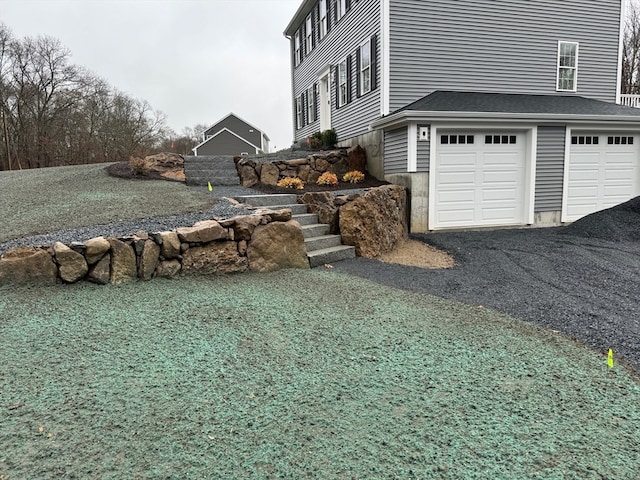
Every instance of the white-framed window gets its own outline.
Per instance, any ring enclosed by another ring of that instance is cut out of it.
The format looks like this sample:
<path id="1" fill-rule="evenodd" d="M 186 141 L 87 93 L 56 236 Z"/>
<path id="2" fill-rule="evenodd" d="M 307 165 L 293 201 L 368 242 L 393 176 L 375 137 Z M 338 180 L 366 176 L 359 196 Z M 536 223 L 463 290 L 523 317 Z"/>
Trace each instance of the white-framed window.
<path id="1" fill-rule="evenodd" d="M 338 99 L 337 97 L 338 107 L 346 105 L 347 101 L 347 90 L 348 86 L 347 77 L 348 77 L 347 70 L 347 62 L 346 58 L 338 64 Z"/>
<path id="2" fill-rule="evenodd" d="M 295 101 L 296 115 L 296 129 L 298 129 L 302 128 L 303 119 L 302 117 L 303 113 L 302 106 L 302 96 L 298 96 L 300 97 L 296 97 Z"/>
<path id="3" fill-rule="evenodd" d="M 306 35 L 306 51 L 308 55 L 312 50 L 314 46 L 313 43 L 313 31 L 312 16 L 313 15 L 309 14 L 306 19 L 305 25 L 306 31 L 305 29 Z"/>
<path id="4" fill-rule="evenodd" d="M 335 16 L 336 20 L 339 20 L 346 12 L 347 4 L 347 0 L 335 0 L 334 2 Z"/>
<path id="5" fill-rule="evenodd" d="M 295 35 L 294 40 L 294 62 L 295 66 L 299 65 L 302 61 L 301 38 L 301 34 L 300 30 L 298 30 Z"/>
<path id="6" fill-rule="evenodd" d="M 363 95 L 371 91 L 371 41 L 369 40 L 360 46 L 360 52 L 359 56 L 360 60 L 360 68 L 359 77 L 360 81 L 359 88 L 360 95 Z"/>
<path id="7" fill-rule="evenodd" d="M 573 92 L 577 91 L 578 56 L 579 43 L 575 42 L 558 41 L 558 48 L 557 73 L 557 91 L 568 91 Z"/>
<path id="8" fill-rule="evenodd" d="M 308 88 L 307 93 L 307 122 L 312 123 L 315 119 L 315 84 Z"/>
<path id="9" fill-rule="evenodd" d="M 327 0 L 320 0 L 319 5 L 319 13 L 320 35 L 320 39 L 327 35 L 328 29 L 327 5 Z"/>

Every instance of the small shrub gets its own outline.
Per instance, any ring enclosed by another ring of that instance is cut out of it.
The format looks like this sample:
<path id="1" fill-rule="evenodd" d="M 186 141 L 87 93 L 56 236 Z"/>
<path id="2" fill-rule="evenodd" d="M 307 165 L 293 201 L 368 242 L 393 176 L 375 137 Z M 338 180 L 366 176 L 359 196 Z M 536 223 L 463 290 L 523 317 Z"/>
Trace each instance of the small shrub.
<path id="1" fill-rule="evenodd" d="M 347 172 L 343 177 L 343 182 L 353 183 L 353 184 L 362 182 L 365 178 L 365 174 L 359 171 L 355 170 L 353 171 Z"/>
<path id="2" fill-rule="evenodd" d="M 338 180 L 337 175 L 331 172 L 324 172 L 318 179 L 316 183 L 319 185 L 329 185 L 334 186 L 338 184 Z"/>
<path id="3" fill-rule="evenodd" d="M 318 150 L 322 148 L 323 144 L 322 134 L 319 132 L 315 132 L 310 138 L 309 136 L 308 143 L 309 147 L 314 150 Z"/>
<path id="4" fill-rule="evenodd" d="M 144 175 L 147 170 L 145 162 L 143 158 L 131 156 L 129 162 L 129 164 L 132 174 L 137 175 Z"/>
<path id="5" fill-rule="evenodd" d="M 334 147 L 336 144 L 338 140 L 337 134 L 335 130 L 336 129 L 331 129 L 321 132 L 320 137 L 321 135 L 323 145 L 327 147 Z"/>
<path id="6" fill-rule="evenodd" d="M 304 182 L 300 178 L 296 177 L 287 177 L 282 179 L 277 182 L 277 186 L 282 188 L 299 189 L 304 189 Z"/>

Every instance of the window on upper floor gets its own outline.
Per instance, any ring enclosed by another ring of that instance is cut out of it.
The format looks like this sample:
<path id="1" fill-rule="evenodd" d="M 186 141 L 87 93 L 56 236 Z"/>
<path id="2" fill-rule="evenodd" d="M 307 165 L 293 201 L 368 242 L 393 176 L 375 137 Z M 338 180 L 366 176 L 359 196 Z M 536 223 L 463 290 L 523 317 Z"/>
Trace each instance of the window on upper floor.
<path id="1" fill-rule="evenodd" d="M 327 4 L 327 0 L 319 0 L 319 14 L 320 34 L 320 38 L 323 38 L 328 32 L 328 27 Z"/>
<path id="2" fill-rule="evenodd" d="M 333 3 L 334 13 L 334 17 L 336 21 L 340 20 L 345 14 L 349 8 L 350 4 L 349 0 L 334 0 Z"/>
<path id="3" fill-rule="evenodd" d="M 314 40 L 313 36 L 314 32 L 312 18 L 312 14 L 309 14 L 306 19 L 305 25 L 306 43 L 306 51 L 307 55 L 313 50 L 314 46 Z"/>
<path id="4" fill-rule="evenodd" d="M 363 95 L 371 91 L 371 41 L 369 40 L 359 47 L 359 83 L 358 87 L 359 95 Z"/>
<path id="5" fill-rule="evenodd" d="M 298 129 L 302 128 L 303 124 L 303 120 L 302 115 L 303 115 L 302 104 L 302 96 L 298 96 L 300 97 L 296 97 L 295 101 L 296 115 L 296 129 Z"/>
<path id="6" fill-rule="evenodd" d="M 302 61 L 301 38 L 301 33 L 299 29 L 295 34 L 294 39 L 294 66 L 298 66 L 301 62 Z"/>
<path id="7" fill-rule="evenodd" d="M 557 71 L 557 91 L 568 91 L 573 92 L 577 91 L 578 56 L 578 43 L 574 42 L 570 42 L 558 41 L 558 48 Z"/>
<path id="8" fill-rule="evenodd" d="M 337 102 L 337 106 L 340 107 L 346 105 L 348 98 L 348 79 L 347 58 L 338 64 L 338 81 Z"/>

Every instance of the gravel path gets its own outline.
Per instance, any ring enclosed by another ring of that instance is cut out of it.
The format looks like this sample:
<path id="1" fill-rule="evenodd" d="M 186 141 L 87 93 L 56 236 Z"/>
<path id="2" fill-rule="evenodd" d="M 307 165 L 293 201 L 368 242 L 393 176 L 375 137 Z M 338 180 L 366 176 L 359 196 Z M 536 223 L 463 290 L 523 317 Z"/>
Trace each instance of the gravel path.
<path id="1" fill-rule="evenodd" d="M 548 229 L 504 230 L 477 232 L 440 233 L 413 237 L 418 240 L 431 244 L 452 254 L 458 263 L 458 267 L 447 270 L 431 270 L 384 263 L 362 258 L 336 263 L 336 270 L 409 291 L 426 293 L 492 308 L 525 320 L 563 333 L 603 352 L 612 347 L 618 358 L 624 360 L 640 373 L 640 305 L 638 301 L 640 280 L 640 242 L 627 240 L 619 241 L 572 235 L 577 229 L 554 228 Z"/>

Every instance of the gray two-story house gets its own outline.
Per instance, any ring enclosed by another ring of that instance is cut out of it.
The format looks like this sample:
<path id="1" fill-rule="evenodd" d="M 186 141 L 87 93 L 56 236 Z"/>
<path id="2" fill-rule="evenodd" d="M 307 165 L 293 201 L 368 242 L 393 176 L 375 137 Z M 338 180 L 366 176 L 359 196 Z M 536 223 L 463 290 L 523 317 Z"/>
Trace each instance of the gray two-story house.
<path id="1" fill-rule="evenodd" d="M 202 133 L 202 141 L 193 150 L 195 156 L 214 155 L 250 155 L 262 153 L 269 153 L 269 137 L 262 131 L 233 113 L 229 113 L 228 115 L 221 119 Z"/>
<path id="2" fill-rule="evenodd" d="M 320 130 L 335 128 L 342 144 L 362 143 L 369 153 L 371 173 L 409 188 L 411 196 L 411 230 L 418 233 L 436 229 L 532 225 L 557 225 L 609 207 L 640 194 L 640 110 L 619 105 L 620 91 L 622 29 L 625 0 L 574 1 L 532 0 L 304 0 L 284 32 L 291 44 L 294 132 L 298 141 Z"/>

